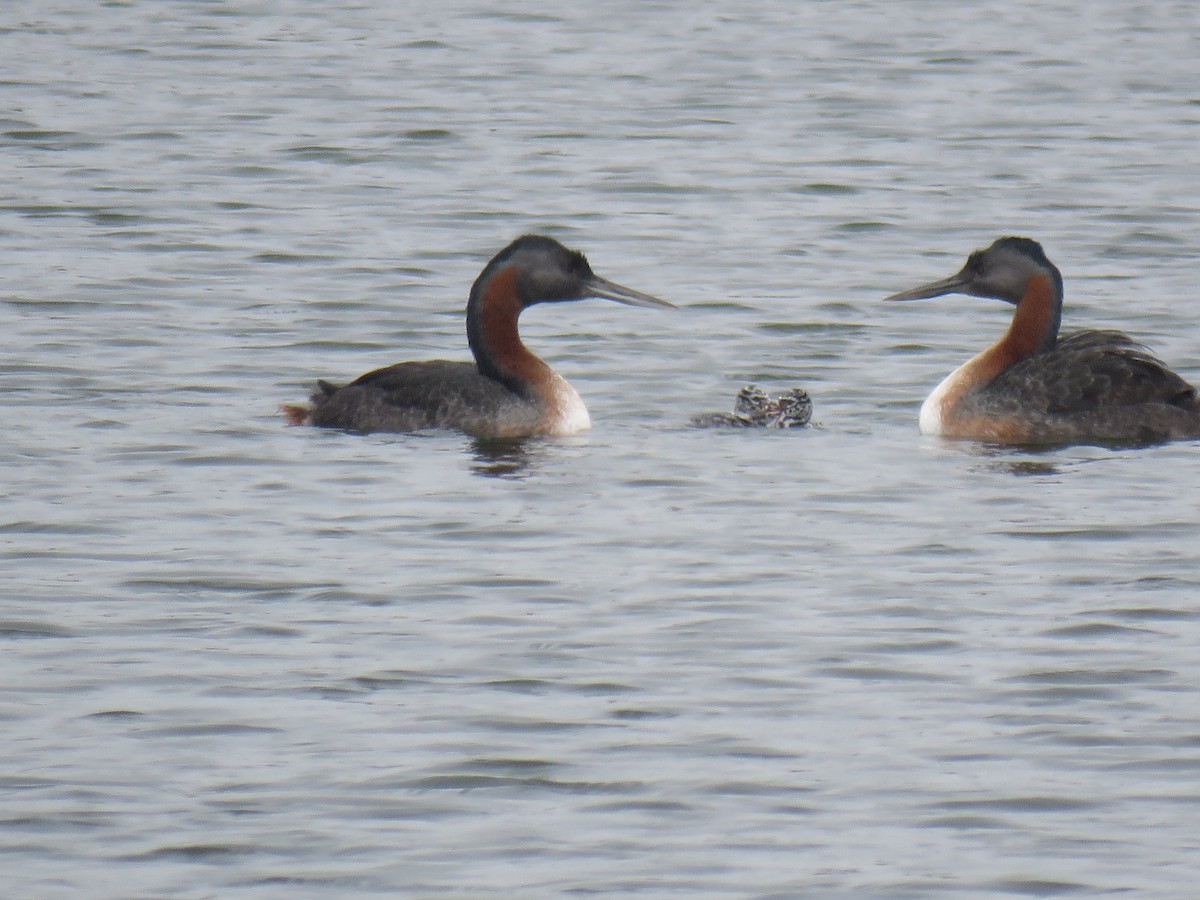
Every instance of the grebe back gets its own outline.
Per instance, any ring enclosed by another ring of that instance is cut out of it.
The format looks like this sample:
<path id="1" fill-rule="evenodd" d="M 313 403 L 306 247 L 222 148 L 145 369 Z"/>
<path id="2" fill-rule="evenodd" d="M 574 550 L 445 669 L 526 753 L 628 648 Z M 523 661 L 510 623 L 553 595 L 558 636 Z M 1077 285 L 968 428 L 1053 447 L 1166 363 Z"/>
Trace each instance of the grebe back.
<path id="1" fill-rule="evenodd" d="M 486 265 L 471 289 L 466 314 L 468 341 L 475 363 L 436 360 L 401 363 L 367 373 L 342 388 L 320 380 L 308 406 L 284 406 L 290 424 L 306 424 L 364 432 L 404 432 L 430 428 L 456 429 L 483 438 L 517 437 L 541 434 L 571 434 L 590 427 L 588 411 L 572 386 L 523 344 L 516 328 L 521 311 L 534 304 L 600 297 L 630 305 L 675 308 L 670 303 L 594 275 L 585 257 L 547 236 L 525 235 L 512 242 Z"/>
<path id="2" fill-rule="evenodd" d="M 972 254 L 957 274 L 886 298 L 889 302 L 922 299 L 957 293 L 1003 300 L 1016 306 L 1010 328 L 1000 340 L 952 372 L 926 399 L 919 414 L 922 433 L 1016 444 L 1143 444 L 1200 437 L 1200 402 L 1195 389 L 1134 340 L 1118 331 L 1083 331 L 1059 340 L 1063 295 L 1063 278 L 1036 241 L 1019 237 L 1005 237 Z"/>

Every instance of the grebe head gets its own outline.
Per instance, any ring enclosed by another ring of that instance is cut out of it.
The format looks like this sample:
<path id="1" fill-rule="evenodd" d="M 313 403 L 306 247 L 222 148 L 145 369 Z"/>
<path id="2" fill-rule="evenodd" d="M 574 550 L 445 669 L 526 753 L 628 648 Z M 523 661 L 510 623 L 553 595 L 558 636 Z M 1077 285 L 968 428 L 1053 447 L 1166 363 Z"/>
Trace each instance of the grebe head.
<path id="1" fill-rule="evenodd" d="M 469 344 L 481 373 L 501 383 L 522 396 L 529 396 L 537 379 L 560 379 L 522 344 L 516 324 L 523 310 L 536 303 L 580 300 L 589 297 L 601 297 L 636 306 L 674 307 L 668 302 L 596 276 L 582 253 L 570 250 L 552 238 L 538 235 L 526 235 L 518 238 L 496 255 L 484 268 L 472 287 L 466 311 L 466 326 Z M 571 392 L 581 408 L 583 403 Z"/>
<path id="2" fill-rule="evenodd" d="M 525 235 L 516 239 L 490 261 L 478 278 L 472 291 L 472 296 L 481 295 L 492 278 L 511 267 L 515 272 L 515 286 L 521 308 L 544 302 L 574 301 L 592 297 L 604 298 L 635 306 L 676 308 L 671 303 L 595 275 L 583 253 L 569 249 L 552 238 L 541 235 Z"/>
<path id="3" fill-rule="evenodd" d="M 1063 291 L 1062 277 L 1058 269 L 1048 260 L 1039 242 L 1023 237 L 1002 237 L 987 248 L 973 252 L 961 270 L 955 275 L 889 296 L 887 301 L 901 301 L 931 298 L 953 293 L 1004 300 L 1015 305 L 1024 297 L 1031 278 L 1038 274 L 1047 274 L 1052 279 L 1057 297 L 1061 299 Z"/>

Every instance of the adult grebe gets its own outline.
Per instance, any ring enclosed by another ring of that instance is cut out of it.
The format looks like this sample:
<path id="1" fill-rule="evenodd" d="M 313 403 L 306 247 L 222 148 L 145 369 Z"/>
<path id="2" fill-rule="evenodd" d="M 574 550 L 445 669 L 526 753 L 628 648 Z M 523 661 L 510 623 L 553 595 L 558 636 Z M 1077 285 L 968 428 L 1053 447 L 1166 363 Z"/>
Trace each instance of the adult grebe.
<path id="1" fill-rule="evenodd" d="M 1038 243 L 1025 237 L 1002 237 L 986 249 L 973 252 L 962 269 L 954 276 L 887 297 L 892 301 L 924 299 L 954 293 L 1005 300 L 1017 306 L 1007 333 L 996 343 L 958 368 L 940 383 L 922 405 L 919 422 L 922 433 L 1016 444 L 1141 444 L 1200 437 L 1200 402 L 1195 389 L 1127 335 L 1114 331 L 1083 331 L 1058 340 L 1063 298 L 1063 279 Z"/>
<path id="2" fill-rule="evenodd" d="M 670 303 L 594 275 L 584 255 L 568 249 L 550 237 L 526 234 L 512 242 L 486 265 L 471 289 L 466 314 L 468 341 L 476 363 L 437 360 L 402 363 L 375 370 L 340 388 L 321 380 L 309 406 L 284 406 L 290 425 L 308 424 L 361 432 L 403 432 L 429 428 L 457 429 L 478 437 L 489 438 L 571 434 L 591 427 L 586 405 L 569 383 L 523 345 L 516 326 L 521 312 L 531 304 L 599 297 L 631 305 L 675 308 Z"/>

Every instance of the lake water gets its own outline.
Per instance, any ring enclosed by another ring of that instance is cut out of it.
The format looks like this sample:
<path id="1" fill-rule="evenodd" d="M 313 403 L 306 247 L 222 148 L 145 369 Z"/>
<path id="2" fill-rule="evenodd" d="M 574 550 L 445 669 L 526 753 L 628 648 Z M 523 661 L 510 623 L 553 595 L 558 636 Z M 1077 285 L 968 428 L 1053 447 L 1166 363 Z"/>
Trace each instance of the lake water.
<path id="1" fill-rule="evenodd" d="M 1021 452 L 920 437 L 916 412 L 930 388 L 1008 326 L 1004 304 L 961 297 L 889 307 L 882 296 L 955 271 L 968 252 L 1010 232 L 1038 238 L 1066 276 L 1066 327 L 1123 327 L 1189 378 L 1200 381 L 1196 293 L 1200 236 L 1200 39 L 1192 3 L 699 2 L 502 7 L 485 3 L 49 2 L 0 11 L 0 372 L 3 387 L 0 627 L 0 895 L 27 898 L 629 895 L 763 897 L 1190 896 L 1200 875 L 1200 445 Z M 401 359 L 468 357 L 461 315 L 470 283 L 493 252 L 531 230 L 584 250 L 599 274 L 676 302 L 680 311 L 632 309 L 598 301 L 536 308 L 523 319 L 523 335 L 587 400 L 595 427 L 578 437 L 491 448 L 453 434 L 359 436 L 284 426 L 277 405 L 303 399 L 317 376 L 339 381 Z M 817 428 L 784 432 L 691 430 L 692 414 L 725 409 L 748 381 L 812 392 Z"/>

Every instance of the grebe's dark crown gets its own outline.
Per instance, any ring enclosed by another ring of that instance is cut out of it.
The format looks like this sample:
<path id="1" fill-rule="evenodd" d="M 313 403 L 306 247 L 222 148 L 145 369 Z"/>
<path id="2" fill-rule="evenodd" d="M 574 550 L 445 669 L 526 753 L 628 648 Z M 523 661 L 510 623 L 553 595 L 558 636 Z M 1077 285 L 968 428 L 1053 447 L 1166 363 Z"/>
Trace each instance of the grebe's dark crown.
<path id="1" fill-rule="evenodd" d="M 1030 238 L 1017 236 L 1006 236 L 998 239 L 993 243 L 992 247 L 1011 249 L 1030 257 L 1041 265 L 1047 266 L 1051 265 L 1040 243 Z"/>
<path id="2" fill-rule="evenodd" d="M 1006 236 L 998 239 L 986 250 L 973 253 L 968 262 L 968 266 L 979 257 L 987 254 L 994 250 L 1015 252 L 1027 258 L 1040 267 L 1048 271 L 1054 281 L 1056 290 L 1059 297 L 1063 296 L 1064 288 L 1063 280 L 1059 270 L 1049 259 L 1040 243 L 1030 238 L 1018 236 Z"/>

